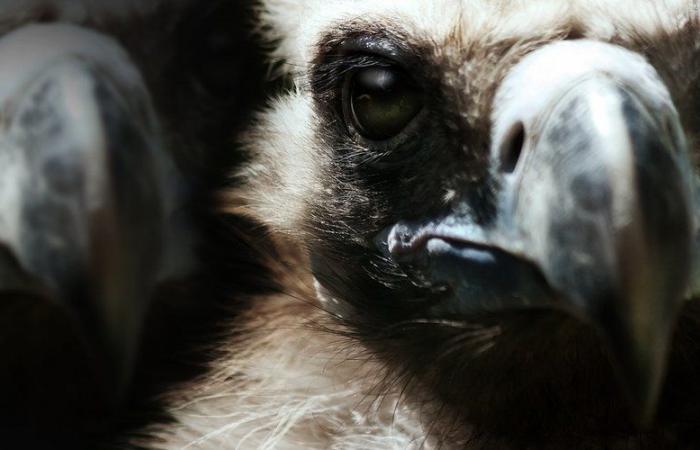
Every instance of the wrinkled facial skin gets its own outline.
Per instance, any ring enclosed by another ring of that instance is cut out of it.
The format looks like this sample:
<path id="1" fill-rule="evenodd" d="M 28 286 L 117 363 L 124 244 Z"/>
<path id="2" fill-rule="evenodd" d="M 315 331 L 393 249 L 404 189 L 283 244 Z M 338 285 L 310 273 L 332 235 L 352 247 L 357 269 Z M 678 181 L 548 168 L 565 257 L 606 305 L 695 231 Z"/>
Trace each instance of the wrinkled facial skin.
<path id="1" fill-rule="evenodd" d="M 697 111 L 700 71 L 696 37 L 699 25 L 693 17 L 663 31 L 614 33 L 603 38 L 579 23 L 518 38 L 501 37 L 474 43 L 461 38 L 459 29 L 436 40 L 389 19 L 334 22 L 314 42 L 314 52 L 300 77 L 301 94 L 312 99 L 314 147 L 318 187 L 304 201 L 304 218 L 298 231 L 309 251 L 322 305 L 393 370 L 387 384 L 405 386 L 407 396 L 422 405 L 435 431 L 448 442 L 458 442 L 470 432 L 525 446 L 557 441 L 573 434 L 602 442 L 610 436 L 641 445 L 678 445 L 690 443 L 688 431 L 700 425 L 700 411 L 695 407 L 700 391 L 696 381 L 700 363 L 700 308 L 695 300 L 685 302 L 674 329 L 667 370 L 654 425 L 643 433 L 637 428 L 606 347 L 590 324 L 574 315 L 551 308 L 533 308 L 522 311 L 482 311 L 466 315 L 446 305 L 450 289 L 426 281 L 410 264 L 398 264 L 377 243 L 392 225 L 402 221 L 420 221 L 448 217 L 462 219 L 476 227 L 488 228 L 498 220 L 498 200 L 503 188 L 491 155 L 493 116 L 497 92 L 510 70 L 533 52 L 556 41 L 585 38 L 617 45 L 642 55 L 658 73 L 669 92 L 690 146 L 690 158 L 697 162 L 700 151 L 694 144 L 700 128 Z M 386 139 L 367 138 L 353 121 L 353 110 L 348 105 L 348 79 L 362 69 L 388 66 L 407 74 L 421 93 L 422 108 L 397 135 Z"/>

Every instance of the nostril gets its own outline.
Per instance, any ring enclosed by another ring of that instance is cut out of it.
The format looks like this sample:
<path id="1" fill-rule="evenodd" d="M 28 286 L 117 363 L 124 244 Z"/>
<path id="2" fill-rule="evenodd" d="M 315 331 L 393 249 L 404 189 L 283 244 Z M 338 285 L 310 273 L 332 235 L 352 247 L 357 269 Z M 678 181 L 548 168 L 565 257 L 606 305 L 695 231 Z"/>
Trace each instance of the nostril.
<path id="1" fill-rule="evenodd" d="M 503 172 L 508 173 L 512 173 L 515 169 L 522 153 L 523 147 L 525 143 L 525 132 L 523 122 L 517 122 L 507 134 L 501 147 L 500 156 L 500 167 Z"/>

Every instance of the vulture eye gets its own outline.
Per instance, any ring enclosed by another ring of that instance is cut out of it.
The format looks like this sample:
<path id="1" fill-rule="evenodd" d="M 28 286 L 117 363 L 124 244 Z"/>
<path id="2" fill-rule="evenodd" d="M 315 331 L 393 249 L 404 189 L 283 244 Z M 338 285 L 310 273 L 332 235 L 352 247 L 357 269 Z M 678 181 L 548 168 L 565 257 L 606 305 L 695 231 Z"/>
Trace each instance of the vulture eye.
<path id="1" fill-rule="evenodd" d="M 346 91 L 346 111 L 358 133 L 366 138 L 376 140 L 384 140 L 395 136 L 401 132 L 421 110 L 423 106 L 423 99 L 422 92 L 404 72 L 393 68 L 383 67 L 370 67 L 357 70 L 349 80 L 349 85 Z"/>

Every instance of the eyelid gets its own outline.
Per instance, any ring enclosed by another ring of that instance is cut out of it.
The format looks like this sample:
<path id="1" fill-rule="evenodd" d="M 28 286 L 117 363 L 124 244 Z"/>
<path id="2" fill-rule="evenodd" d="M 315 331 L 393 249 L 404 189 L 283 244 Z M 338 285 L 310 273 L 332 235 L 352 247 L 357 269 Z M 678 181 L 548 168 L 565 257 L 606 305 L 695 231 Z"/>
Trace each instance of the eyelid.
<path id="1" fill-rule="evenodd" d="M 321 94 L 328 93 L 333 90 L 342 87 L 346 79 L 350 78 L 356 72 L 364 68 L 375 67 L 382 67 L 389 68 L 396 67 L 401 68 L 396 63 L 381 56 L 373 54 L 336 54 L 334 60 L 325 62 L 315 68 L 311 86 L 314 91 Z"/>
<path id="2" fill-rule="evenodd" d="M 422 67 L 421 58 L 417 50 L 407 46 L 405 41 L 397 34 L 357 32 L 349 31 L 340 36 L 328 36 L 320 41 L 319 52 L 314 60 L 311 71 L 310 86 L 318 98 L 328 100 L 334 90 L 341 86 L 348 74 L 364 67 L 376 66 L 395 67 L 413 75 L 414 80 L 421 78 L 420 68 Z"/>
<path id="3" fill-rule="evenodd" d="M 337 53 L 342 56 L 361 55 L 387 60 L 396 65 L 403 68 L 410 67 L 415 58 L 409 50 L 393 40 L 386 37 L 381 37 L 369 35 L 361 35 L 347 38 L 341 43 L 337 49 Z"/>

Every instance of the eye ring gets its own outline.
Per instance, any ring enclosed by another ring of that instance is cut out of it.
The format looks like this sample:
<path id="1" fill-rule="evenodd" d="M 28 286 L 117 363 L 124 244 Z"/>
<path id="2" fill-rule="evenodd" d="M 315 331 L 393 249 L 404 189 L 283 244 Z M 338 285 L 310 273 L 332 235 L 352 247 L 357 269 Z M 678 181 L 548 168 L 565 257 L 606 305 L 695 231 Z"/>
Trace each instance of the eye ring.
<path id="1" fill-rule="evenodd" d="M 347 125 L 364 138 L 373 141 L 384 141 L 389 140 L 400 134 L 424 108 L 424 97 L 423 92 L 403 70 L 390 66 L 382 66 L 376 65 L 357 69 L 348 75 L 344 84 L 343 105 Z"/>

